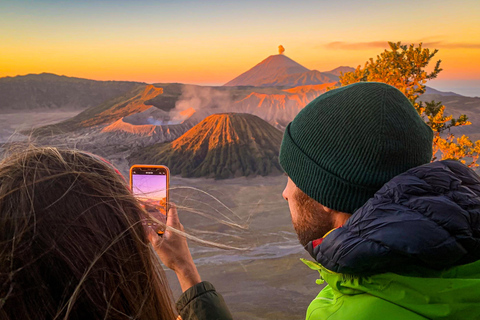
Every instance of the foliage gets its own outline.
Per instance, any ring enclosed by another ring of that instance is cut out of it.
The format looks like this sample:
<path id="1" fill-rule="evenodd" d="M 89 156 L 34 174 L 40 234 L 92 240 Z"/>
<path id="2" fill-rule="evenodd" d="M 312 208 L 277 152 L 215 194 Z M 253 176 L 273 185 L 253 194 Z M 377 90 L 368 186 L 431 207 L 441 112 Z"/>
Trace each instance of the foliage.
<path id="1" fill-rule="evenodd" d="M 471 124 L 468 120 L 466 115 L 461 115 L 457 118 L 444 115 L 445 107 L 442 103 L 433 101 L 424 103 L 417 100 L 425 92 L 427 81 L 436 78 L 441 71 L 440 65 L 441 61 L 437 61 L 432 71 L 427 73 L 426 69 L 438 50 L 431 51 L 427 48 L 423 48 L 421 42 L 416 48 L 414 44 L 408 46 L 397 43 L 389 42 L 390 50 L 386 49 L 375 60 L 371 58 L 365 63 L 364 67 L 358 66 L 355 71 L 340 75 L 340 82 L 342 86 L 362 81 L 373 81 L 386 83 L 396 87 L 409 99 L 419 114 L 434 132 L 433 151 L 432 161 L 448 159 L 459 160 L 466 164 L 466 158 L 470 167 L 478 166 L 477 161 L 480 150 L 480 141 L 473 142 L 466 136 L 457 138 L 450 132 L 450 128 Z"/>

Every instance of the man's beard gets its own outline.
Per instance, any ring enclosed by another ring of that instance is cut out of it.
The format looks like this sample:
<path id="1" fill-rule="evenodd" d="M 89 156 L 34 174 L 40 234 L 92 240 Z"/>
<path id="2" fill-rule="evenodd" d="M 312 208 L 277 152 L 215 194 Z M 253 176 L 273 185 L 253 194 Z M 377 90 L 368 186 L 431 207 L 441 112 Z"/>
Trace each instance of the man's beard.
<path id="1" fill-rule="evenodd" d="M 311 241 L 322 238 L 325 234 L 334 228 L 334 220 L 332 214 L 324 210 L 322 205 L 304 193 L 300 191 L 297 197 L 299 208 L 297 208 L 299 216 L 296 221 L 292 221 L 293 225 L 298 237 L 300 243 L 305 246 Z"/>

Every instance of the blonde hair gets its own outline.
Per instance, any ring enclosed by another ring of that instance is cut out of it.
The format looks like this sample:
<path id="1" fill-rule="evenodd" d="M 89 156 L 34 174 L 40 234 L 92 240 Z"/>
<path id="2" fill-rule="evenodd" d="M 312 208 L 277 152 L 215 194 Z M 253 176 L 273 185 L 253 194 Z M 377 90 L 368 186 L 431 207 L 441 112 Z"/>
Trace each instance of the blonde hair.
<path id="1" fill-rule="evenodd" d="M 131 193 L 121 175 L 111 166 L 95 156 L 78 151 L 45 147 L 30 147 L 9 156 L 0 163 L 0 319 L 175 319 L 177 315 L 170 290 L 162 267 L 148 240 L 141 223 L 145 212 Z"/>

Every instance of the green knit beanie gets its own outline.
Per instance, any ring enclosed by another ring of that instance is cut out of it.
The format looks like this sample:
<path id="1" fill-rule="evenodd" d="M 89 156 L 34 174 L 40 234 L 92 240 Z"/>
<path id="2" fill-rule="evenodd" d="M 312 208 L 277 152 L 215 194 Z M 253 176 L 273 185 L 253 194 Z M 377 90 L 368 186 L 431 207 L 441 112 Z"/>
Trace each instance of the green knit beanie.
<path id="1" fill-rule="evenodd" d="M 397 89 L 389 85 L 375 82 L 360 82 L 324 93 L 309 103 L 286 128 L 280 151 L 280 163 L 286 173 L 303 192 L 323 205 L 341 212 L 352 213 L 364 204 L 389 180 L 411 168 L 431 162 L 433 133 L 431 129 L 421 118 L 405 95 Z"/>

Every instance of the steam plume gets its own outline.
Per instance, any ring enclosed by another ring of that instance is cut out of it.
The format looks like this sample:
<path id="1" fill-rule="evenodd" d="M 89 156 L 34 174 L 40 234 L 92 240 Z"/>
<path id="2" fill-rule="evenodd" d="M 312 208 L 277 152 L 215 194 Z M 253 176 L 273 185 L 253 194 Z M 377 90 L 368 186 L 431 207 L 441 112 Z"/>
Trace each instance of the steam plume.
<path id="1" fill-rule="evenodd" d="M 281 45 L 280 44 L 278 48 L 279 50 L 279 54 L 283 54 L 285 50 L 285 48 Z"/>

